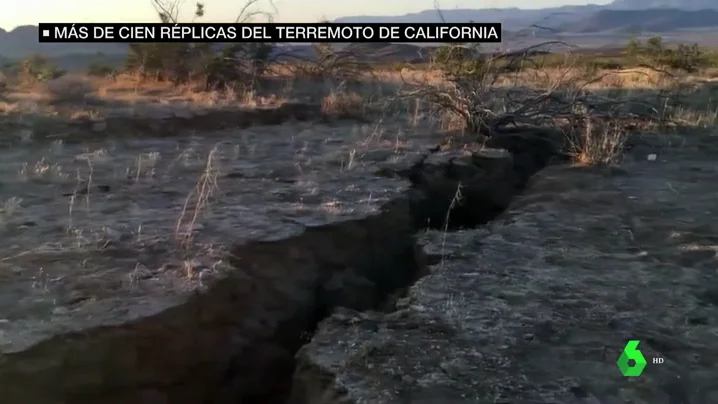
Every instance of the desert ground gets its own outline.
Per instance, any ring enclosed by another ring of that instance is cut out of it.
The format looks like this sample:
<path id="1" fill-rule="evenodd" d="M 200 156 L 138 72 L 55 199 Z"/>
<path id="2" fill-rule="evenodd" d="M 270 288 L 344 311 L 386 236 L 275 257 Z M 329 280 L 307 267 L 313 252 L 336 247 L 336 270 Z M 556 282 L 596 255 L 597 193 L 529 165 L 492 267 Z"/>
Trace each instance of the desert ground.
<path id="1" fill-rule="evenodd" d="M 126 74 L 110 78 L 69 75 L 41 83 L 7 85 L 0 98 L 0 395 L 10 403 L 521 403 L 706 403 L 718 401 L 718 344 L 718 215 L 715 191 L 718 180 L 718 85 L 704 72 L 667 74 L 645 69 L 588 72 L 570 67 L 486 74 L 467 85 L 447 79 L 440 70 L 410 69 L 373 71 L 348 78 L 304 77 L 281 70 L 252 90 L 228 87 L 209 91 L 190 84 L 176 85 Z M 623 377 L 616 362 L 627 340 L 636 340 L 649 363 L 641 377 Z M 495 118 L 511 115 L 513 122 L 492 133 L 475 133 L 471 116 Z"/>

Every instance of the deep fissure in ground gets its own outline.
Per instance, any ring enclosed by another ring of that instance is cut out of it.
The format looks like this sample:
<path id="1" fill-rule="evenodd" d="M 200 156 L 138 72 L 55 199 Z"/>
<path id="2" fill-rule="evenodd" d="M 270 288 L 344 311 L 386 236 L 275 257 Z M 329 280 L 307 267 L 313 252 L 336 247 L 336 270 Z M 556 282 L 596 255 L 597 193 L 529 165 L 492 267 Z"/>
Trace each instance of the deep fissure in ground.
<path id="1" fill-rule="evenodd" d="M 555 144 L 548 137 L 515 133 L 487 140 L 488 149 L 471 154 L 428 154 L 407 170 L 382 170 L 377 174 L 405 177 L 413 184 L 406 193 L 383 206 L 380 213 L 370 217 L 308 228 L 296 236 L 277 241 L 257 241 L 233 247 L 229 261 L 237 269 L 204 293 L 196 294 L 185 303 L 152 316 L 112 327 L 104 327 L 54 337 L 22 352 L 6 356 L 0 375 L 9 402 L 57 403 L 142 403 L 171 402 L 176 404 L 273 403 L 302 404 L 301 386 L 292 386 L 296 351 L 309 341 L 318 323 L 339 306 L 361 311 L 390 309 L 392 299 L 428 272 L 429 260 L 416 241 L 416 233 L 427 228 L 445 230 L 481 226 L 505 210 L 514 196 L 521 191 L 529 178 L 557 157 Z"/>
<path id="2" fill-rule="evenodd" d="M 349 287 L 333 293 L 324 285 L 319 287 L 316 297 L 316 309 L 305 333 L 306 341 L 294 341 L 290 349 L 295 354 L 304 343 L 308 342 L 321 321 L 329 315 L 333 309 L 342 306 L 358 310 L 392 310 L 392 298 L 401 297 L 414 282 L 427 273 L 429 265 L 435 264 L 443 258 L 427 256 L 420 245 L 416 244 L 415 233 L 427 229 L 450 231 L 478 227 L 491 221 L 507 209 L 512 199 L 523 190 L 531 177 L 549 164 L 566 162 L 566 157 L 559 152 L 560 148 L 554 138 L 532 134 L 528 136 L 518 130 L 514 135 L 491 139 L 484 146 L 488 148 L 469 155 L 465 153 L 449 155 L 431 161 L 431 156 L 436 150 L 428 153 L 406 170 L 380 173 L 384 175 L 391 174 L 406 178 L 413 186 L 405 195 L 412 224 L 409 232 L 402 233 L 414 254 L 401 254 L 407 261 L 388 260 L 373 267 L 365 267 L 359 273 L 374 285 L 373 296 L 362 304 L 357 305 L 351 295 L 362 292 Z M 294 386 L 289 395 L 283 390 L 279 395 L 248 400 L 246 396 L 240 398 L 241 402 L 271 402 L 295 404 L 311 404 L 306 401 L 302 386 Z M 382 215 L 400 214 L 395 210 L 400 201 L 394 201 L 384 208 Z M 293 375 L 295 363 L 291 362 L 282 374 Z M 279 383 L 284 388 L 290 387 L 292 381 L 289 377 L 285 383 Z"/>

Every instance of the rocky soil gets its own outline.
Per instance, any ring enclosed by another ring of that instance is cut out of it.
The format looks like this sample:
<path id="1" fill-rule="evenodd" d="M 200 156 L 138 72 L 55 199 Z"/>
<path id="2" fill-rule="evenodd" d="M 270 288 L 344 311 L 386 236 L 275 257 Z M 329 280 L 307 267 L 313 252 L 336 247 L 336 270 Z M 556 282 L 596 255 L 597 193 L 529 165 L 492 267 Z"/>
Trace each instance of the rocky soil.
<path id="1" fill-rule="evenodd" d="M 425 231 L 420 241 L 429 253 L 440 254 L 444 260 L 431 266 L 431 274 L 419 280 L 389 314 L 341 310 L 322 323 L 311 342 L 300 349 L 294 387 L 294 403 L 696 403 L 717 402 L 718 318 L 718 206 L 710 185 L 718 182 L 718 137 L 692 134 L 690 138 L 678 139 L 679 148 L 664 145 L 656 161 L 646 161 L 646 152 L 655 152 L 658 146 L 645 141 L 635 148 L 620 169 L 600 170 L 553 166 L 536 175 L 524 195 L 515 200 L 507 211 L 486 227 L 456 232 Z M 648 364 L 641 377 L 623 377 L 615 363 L 628 340 L 637 339 Z M 653 358 L 664 358 L 663 364 L 653 364 Z"/>

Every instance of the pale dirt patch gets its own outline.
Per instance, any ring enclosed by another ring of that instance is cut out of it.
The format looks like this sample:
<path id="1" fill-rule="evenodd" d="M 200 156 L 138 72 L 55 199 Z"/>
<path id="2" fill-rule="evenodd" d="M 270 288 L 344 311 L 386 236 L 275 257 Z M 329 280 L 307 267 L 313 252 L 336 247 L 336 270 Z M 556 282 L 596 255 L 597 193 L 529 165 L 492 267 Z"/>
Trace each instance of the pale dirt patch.
<path id="1" fill-rule="evenodd" d="M 210 91 L 199 87 L 196 83 L 181 85 L 150 80 L 140 80 L 134 76 L 120 75 L 114 79 L 91 77 L 80 75 L 68 75 L 51 80 L 30 85 L 9 87 L 0 99 L 0 120 L 3 114 L 37 114 L 63 117 L 73 119 L 89 116 L 102 116 L 115 115 L 118 110 L 171 108 L 188 109 L 211 109 L 271 107 L 281 106 L 289 101 L 289 94 L 279 92 L 263 94 L 252 91 L 241 91 L 228 87 Z"/>

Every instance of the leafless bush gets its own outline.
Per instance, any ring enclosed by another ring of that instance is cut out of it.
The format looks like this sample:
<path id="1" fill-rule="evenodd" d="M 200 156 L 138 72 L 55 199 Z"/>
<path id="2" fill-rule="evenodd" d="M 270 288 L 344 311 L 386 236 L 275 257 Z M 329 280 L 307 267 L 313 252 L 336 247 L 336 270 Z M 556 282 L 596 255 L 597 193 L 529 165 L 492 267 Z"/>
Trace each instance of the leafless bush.
<path id="1" fill-rule="evenodd" d="M 223 44 L 201 43 L 168 44 L 148 43 L 132 43 L 128 45 L 130 50 L 126 63 L 126 69 L 143 79 L 150 78 L 159 81 L 169 81 L 175 84 L 184 84 L 196 81 L 204 82 L 205 89 L 214 90 L 228 86 L 239 87 L 245 90 L 253 87 L 272 62 L 275 45 L 271 43 L 241 43 Z M 178 23 L 183 0 L 151 0 L 153 5 L 162 23 Z M 257 17 L 272 23 L 273 14 L 256 8 L 263 0 L 247 0 L 237 15 L 235 22 L 240 23 L 254 22 Z M 195 5 L 194 19 L 202 18 L 205 14 L 204 3 L 198 2 Z M 276 11 L 272 0 L 268 0 L 269 7 Z"/>
<path id="2" fill-rule="evenodd" d="M 56 103 L 82 103 L 86 101 L 88 95 L 94 92 L 95 88 L 92 82 L 86 78 L 77 76 L 63 76 L 58 78 L 42 83 L 40 89 L 41 93 L 46 97 L 49 102 Z"/>
<path id="3" fill-rule="evenodd" d="M 320 80 L 324 81 L 328 80 L 338 82 L 356 81 L 371 75 L 372 69 L 371 63 L 364 61 L 352 51 L 347 49 L 341 50 L 336 49 L 332 44 L 326 43 L 318 43 L 313 46 L 315 57 L 313 60 L 294 60 L 291 64 L 291 69 L 294 76 L 309 79 Z"/>
<path id="4" fill-rule="evenodd" d="M 532 81 L 543 84 L 539 86 L 528 86 L 516 76 L 513 82 L 506 82 L 519 67 L 523 71 L 532 70 L 536 76 L 547 73 L 538 66 L 532 69 L 531 48 L 521 52 L 501 53 L 491 55 L 467 57 L 467 52 L 453 53 L 450 49 L 440 53 L 442 59 L 434 61 L 434 66 L 444 73 L 445 82 L 440 85 L 424 85 L 410 90 L 405 96 L 422 98 L 434 106 L 451 114 L 462 118 L 467 131 L 491 136 L 510 124 L 523 124 L 540 125 L 562 116 L 569 116 L 576 104 L 586 103 L 585 96 L 577 84 L 578 79 L 568 76 L 574 67 L 569 65 L 557 74 Z M 544 46 L 559 45 L 565 44 L 556 42 L 544 44 Z"/>
<path id="5" fill-rule="evenodd" d="M 566 43 L 553 41 L 545 43 L 515 52 L 503 52 L 486 55 L 471 51 L 460 45 L 447 45 L 436 54 L 432 67 L 441 71 L 444 77 L 440 83 L 411 83 L 404 80 L 407 90 L 400 96 L 422 100 L 451 119 L 455 128 L 457 122 L 463 125 L 464 131 L 490 137 L 505 134 L 510 126 L 525 126 L 563 129 L 571 136 L 573 147 L 587 148 L 585 151 L 571 150 L 577 159 L 585 163 L 608 163 L 621 145 L 627 127 L 635 127 L 636 122 L 656 121 L 662 118 L 661 113 L 653 106 L 640 99 L 601 96 L 589 88 L 593 84 L 604 81 L 607 75 L 625 73 L 621 72 L 601 73 L 579 68 L 571 59 L 571 48 Z M 532 55 L 556 47 L 562 47 L 567 56 L 566 64 L 559 68 L 543 68 Z M 607 118 L 612 122 L 610 129 L 602 130 L 586 125 L 594 119 L 603 120 Z M 646 107 L 641 109 L 634 107 L 638 104 Z M 461 52 L 453 52 L 456 47 Z"/>

